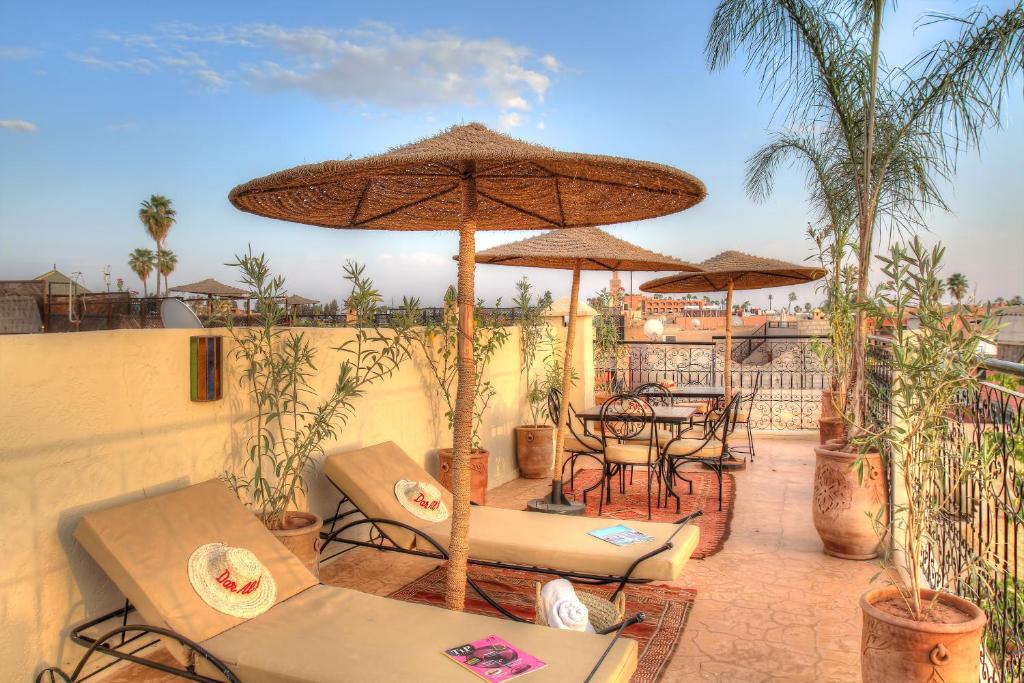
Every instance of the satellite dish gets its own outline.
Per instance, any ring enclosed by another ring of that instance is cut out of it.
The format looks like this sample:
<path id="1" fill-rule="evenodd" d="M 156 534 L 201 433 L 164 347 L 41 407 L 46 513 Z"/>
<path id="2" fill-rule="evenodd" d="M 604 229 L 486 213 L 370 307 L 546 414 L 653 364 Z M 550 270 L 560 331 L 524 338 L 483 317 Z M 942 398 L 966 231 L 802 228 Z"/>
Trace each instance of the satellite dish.
<path id="1" fill-rule="evenodd" d="M 643 330 L 645 335 L 653 341 L 658 340 L 662 335 L 664 331 L 664 326 L 661 320 L 656 318 L 646 320 Z"/>
<path id="2" fill-rule="evenodd" d="M 696 330 L 701 328 L 701 322 L 699 318 L 694 318 L 692 319 L 691 320 L 691 327 Z"/>
<path id="3" fill-rule="evenodd" d="M 196 315 L 188 306 L 178 299 L 168 298 L 161 303 L 160 312 L 163 327 L 167 329 L 202 329 L 204 326 L 200 320 Z"/>

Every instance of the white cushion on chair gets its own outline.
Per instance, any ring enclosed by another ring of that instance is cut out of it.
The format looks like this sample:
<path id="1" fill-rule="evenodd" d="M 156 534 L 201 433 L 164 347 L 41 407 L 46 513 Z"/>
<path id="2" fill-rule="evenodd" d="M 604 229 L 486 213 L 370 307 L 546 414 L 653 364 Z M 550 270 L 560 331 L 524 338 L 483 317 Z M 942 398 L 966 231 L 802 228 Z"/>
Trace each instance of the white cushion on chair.
<path id="1" fill-rule="evenodd" d="M 706 444 L 704 439 L 694 438 L 681 438 L 669 444 L 666 449 L 666 453 L 671 456 L 684 456 L 696 458 L 716 458 L 721 454 L 722 450 L 721 443 L 714 439 L 710 440 Z"/>
<path id="2" fill-rule="evenodd" d="M 587 452 L 601 452 L 603 449 L 600 439 L 585 435 L 581 435 L 579 439 L 567 434 L 564 440 L 564 450 L 578 453 Z"/>
<path id="3" fill-rule="evenodd" d="M 646 465 L 649 461 L 652 463 L 656 462 L 658 458 L 658 454 L 656 450 L 646 444 L 639 444 L 628 443 L 624 444 L 608 444 L 605 450 L 605 459 L 609 462 L 621 464 L 641 464 Z"/>

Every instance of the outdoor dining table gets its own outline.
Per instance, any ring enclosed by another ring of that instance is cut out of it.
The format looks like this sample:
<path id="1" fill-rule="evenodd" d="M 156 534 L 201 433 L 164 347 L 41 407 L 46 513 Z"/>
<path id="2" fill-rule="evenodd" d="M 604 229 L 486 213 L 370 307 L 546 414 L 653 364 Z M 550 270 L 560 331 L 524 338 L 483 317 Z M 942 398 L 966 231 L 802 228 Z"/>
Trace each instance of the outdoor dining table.
<path id="1" fill-rule="evenodd" d="M 656 423 L 679 427 L 690 423 L 696 411 L 695 407 L 685 406 L 669 406 L 651 405 L 654 414 L 653 418 Z M 595 405 L 577 412 L 577 417 L 585 421 L 601 421 L 602 405 Z M 620 420 L 627 419 L 627 416 L 616 413 L 613 419 Z"/>
<path id="2" fill-rule="evenodd" d="M 724 386 L 687 385 L 676 386 L 667 390 L 674 399 L 711 399 L 720 400 L 724 398 L 725 394 L 725 390 Z"/>

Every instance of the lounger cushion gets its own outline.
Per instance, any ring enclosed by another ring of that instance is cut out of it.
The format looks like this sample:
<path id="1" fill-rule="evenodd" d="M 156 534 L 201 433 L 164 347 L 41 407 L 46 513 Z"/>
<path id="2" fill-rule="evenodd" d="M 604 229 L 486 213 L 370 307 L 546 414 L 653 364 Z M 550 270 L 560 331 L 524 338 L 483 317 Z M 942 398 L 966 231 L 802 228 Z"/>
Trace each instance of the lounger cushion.
<path id="1" fill-rule="evenodd" d="M 450 493 L 396 444 L 389 441 L 364 448 L 330 455 L 324 460 L 323 471 L 352 501 L 366 517 L 394 519 L 418 527 L 428 523 L 409 512 L 399 503 L 394 493 L 396 481 L 402 479 L 433 483 L 441 492 L 448 510 L 452 511 L 452 498 Z M 385 532 L 396 544 L 407 549 L 412 548 L 415 537 L 413 533 L 399 527 L 383 525 Z"/>
<path id="2" fill-rule="evenodd" d="M 672 548 L 642 562 L 633 574 L 633 578 L 669 581 L 677 579 L 699 540 L 699 528 L 688 524 L 681 530 L 675 524 L 640 521 L 628 521 L 628 526 L 654 537 L 654 541 L 620 547 L 591 536 L 587 532 L 613 526 L 617 521 L 608 519 L 552 515 L 484 506 L 472 506 L 471 511 L 469 537 L 470 556 L 476 560 L 485 560 L 548 568 L 570 572 L 586 572 L 600 575 L 623 576 L 637 557 L 658 548 L 673 532 L 679 530 L 672 542 Z M 423 530 L 446 547 L 451 534 L 448 521 L 425 526 Z"/>
<path id="3" fill-rule="evenodd" d="M 276 582 L 278 603 L 318 583 L 316 579 L 293 554 L 283 546 L 221 481 L 212 480 L 182 489 L 84 515 L 74 535 L 121 591 L 136 607 L 145 623 L 169 628 L 195 641 L 203 641 L 240 624 L 245 620 L 216 611 L 200 598 L 188 581 L 187 563 L 190 556 L 199 545 L 215 542 L 246 548 L 254 553 L 270 572 Z"/>
<path id="4" fill-rule="evenodd" d="M 321 586 L 308 590 L 264 614 L 201 644 L 228 664 L 241 680 L 268 683 L 362 683 L 372 681 L 467 682 L 478 680 L 442 654 L 443 650 L 495 634 L 545 661 L 548 666 L 523 678 L 534 683 L 555 682 L 582 682 L 607 646 L 611 637 L 572 632 L 398 601 L 340 588 Z M 615 644 L 594 681 L 611 682 L 628 681 L 636 667 L 637 647 L 633 640 L 624 637 Z M 212 667 L 199 661 L 199 672 L 213 676 Z"/>

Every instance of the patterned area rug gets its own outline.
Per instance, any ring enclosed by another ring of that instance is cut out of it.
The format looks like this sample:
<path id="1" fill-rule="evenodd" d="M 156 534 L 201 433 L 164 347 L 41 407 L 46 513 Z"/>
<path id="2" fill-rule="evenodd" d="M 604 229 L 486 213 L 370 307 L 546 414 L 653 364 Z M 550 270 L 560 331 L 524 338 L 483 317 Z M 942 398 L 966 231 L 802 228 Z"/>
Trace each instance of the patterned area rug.
<path id="1" fill-rule="evenodd" d="M 663 585 L 629 585 L 626 589 L 626 610 L 629 615 L 642 610 L 646 616 L 645 622 L 627 628 L 625 635 L 637 641 L 639 649 L 638 667 L 631 683 L 653 683 L 659 679 L 681 636 L 696 597 L 696 590 Z M 551 580 L 550 576 L 497 569 L 472 567 L 469 575 L 504 607 L 522 618 L 533 621 L 535 614 L 536 583 Z M 445 566 L 440 566 L 388 596 L 404 601 L 443 607 L 445 591 Z M 501 616 L 473 590 L 467 586 L 466 612 L 496 616 Z M 587 586 L 585 590 L 605 597 L 610 596 L 614 589 L 610 586 Z"/>
<path id="2" fill-rule="evenodd" d="M 652 521 L 672 522 L 697 510 L 703 510 L 704 514 L 696 522 L 701 532 L 701 539 L 692 556 L 695 560 L 706 558 L 721 550 L 730 533 L 735 497 L 735 481 L 732 474 L 726 472 L 723 477 L 722 509 L 719 508 L 717 476 L 712 472 L 686 471 L 685 476 L 693 482 L 693 494 L 689 494 L 687 483 L 677 479 L 676 490 L 680 498 L 680 512 L 676 512 L 675 499 L 670 497 L 668 505 L 664 507 L 664 493 L 661 507 L 652 507 Z M 647 520 L 647 472 L 636 470 L 631 484 L 626 473 L 626 495 L 620 494 L 618 486 L 618 478 L 613 479 L 612 502 L 604 504 L 601 517 L 629 520 Z M 582 500 L 582 491 L 596 484 L 600 480 L 601 470 L 588 469 L 576 472 L 574 489 L 565 489 L 578 500 Z M 598 517 L 600 487 L 587 494 L 587 516 Z M 652 490 L 653 495 L 657 495 L 656 483 Z"/>

